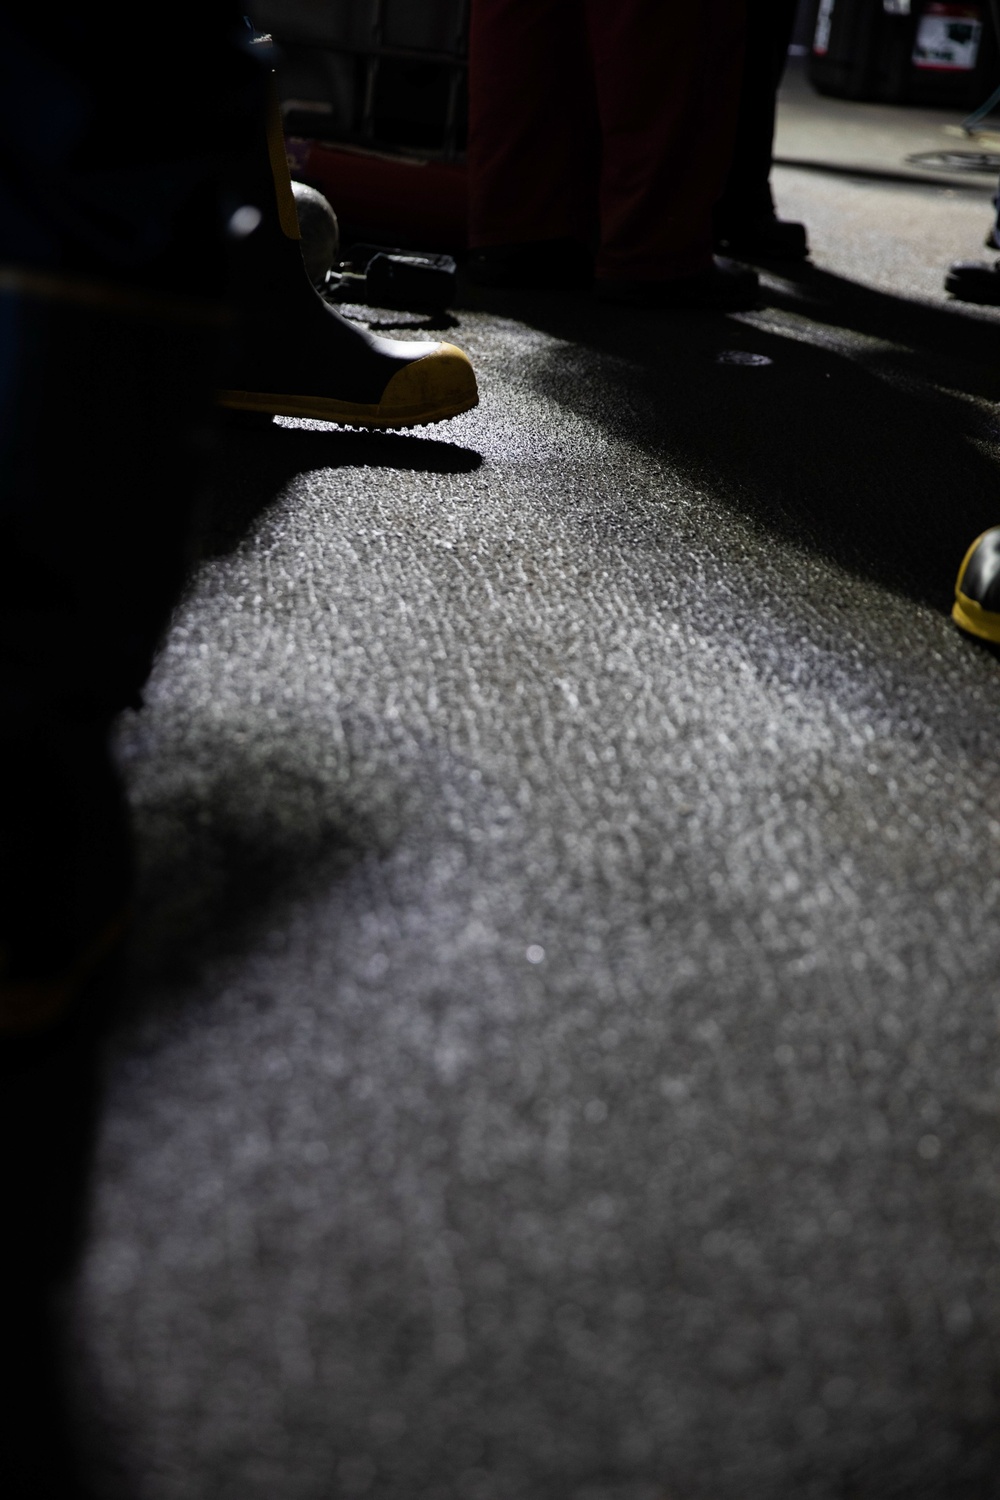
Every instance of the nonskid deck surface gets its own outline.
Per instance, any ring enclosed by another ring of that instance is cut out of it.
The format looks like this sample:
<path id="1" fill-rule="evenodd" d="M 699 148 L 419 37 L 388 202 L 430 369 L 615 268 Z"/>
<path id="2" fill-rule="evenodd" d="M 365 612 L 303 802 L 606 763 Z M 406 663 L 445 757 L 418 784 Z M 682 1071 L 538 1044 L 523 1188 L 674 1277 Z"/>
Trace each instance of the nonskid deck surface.
<path id="1" fill-rule="evenodd" d="M 764 311 L 698 320 L 616 312 L 581 299 L 500 299 L 461 310 L 451 337 L 474 358 L 482 405 L 425 435 L 361 434 L 288 419 L 226 435 L 203 557 L 140 713 L 119 730 L 140 850 L 142 905 L 130 1005 L 113 1042 L 78 1305 L 82 1404 L 95 1439 L 94 1474 L 150 1500 L 324 1500 L 333 1495 L 398 1500 L 701 1500 L 986 1495 L 997 1474 L 998 981 L 997 660 L 959 635 L 948 616 L 954 572 L 971 537 L 999 519 L 996 314 L 950 307 L 939 288 L 947 259 L 974 254 L 989 221 L 988 196 L 788 169 L 776 175 L 782 211 L 810 224 L 816 269 L 797 282 L 769 275 Z"/>

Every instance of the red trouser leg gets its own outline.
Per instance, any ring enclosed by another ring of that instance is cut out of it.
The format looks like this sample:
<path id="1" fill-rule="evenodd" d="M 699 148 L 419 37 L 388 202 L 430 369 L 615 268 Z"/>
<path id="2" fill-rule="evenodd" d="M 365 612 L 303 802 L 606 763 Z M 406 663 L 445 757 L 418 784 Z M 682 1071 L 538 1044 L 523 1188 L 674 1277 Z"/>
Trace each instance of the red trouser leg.
<path id="1" fill-rule="evenodd" d="M 595 236 L 597 219 L 597 161 L 596 116 L 591 65 L 587 45 L 584 0 L 472 0 L 469 47 L 469 242 L 473 249 L 569 237 L 585 242 Z"/>
<path id="2" fill-rule="evenodd" d="M 612 279 L 662 280 L 699 272 L 712 262 L 712 211 L 724 184 L 733 150 L 743 56 L 744 0 L 521 0 L 473 0 L 470 36 L 470 245 L 479 247 L 591 235 L 599 195 L 600 243 L 597 276 Z M 595 95 L 600 135 L 598 153 L 594 139 Z"/>
<path id="3" fill-rule="evenodd" d="M 600 187 L 601 246 L 596 269 L 597 278 L 657 280 L 697 273 L 712 264 L 712 210 L 723 189 L 732 155 L 740 92 L 744 26 L 744 0 L 586 0 L 589 37 L 595 75 L 603 151 Z"/>

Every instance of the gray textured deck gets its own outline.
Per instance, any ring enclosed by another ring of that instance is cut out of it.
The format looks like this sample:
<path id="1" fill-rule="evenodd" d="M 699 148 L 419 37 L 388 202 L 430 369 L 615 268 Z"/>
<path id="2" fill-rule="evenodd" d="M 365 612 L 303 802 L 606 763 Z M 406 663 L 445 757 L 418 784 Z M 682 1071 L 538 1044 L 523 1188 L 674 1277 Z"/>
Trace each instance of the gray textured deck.
<path id="1" fill-rule="evenodd" d="M 816 264 L 799 283 L 769 278 L 766 309 L 724 319 L 617 313 L 579 299 L 481 301 L 449 335 L 474 357 L 484 398 L 478 411 L 431 431 L 374 438 L 291 422 L 225 437 L 205 554 L 151 685 L 147 708 L 123 722 L 119 744 L 135 810 L 144 898 L 128 1011 L 113 1041 L 76 1318 L 100 1494 L 167 1500 L 797 1500 L 1000 1494 L 1000 811 L 997 764 L 1000 663 L 959 637 L 946 616 L 955 568 L 969 539 L 1000 518 L 998 316 L 947 305 L 939 287 L 947 259 L 976 252 L 989 220 L 988 190 L 885 184 L 796 168 L 776 174 L 782 209 L 809 222 Z"/>

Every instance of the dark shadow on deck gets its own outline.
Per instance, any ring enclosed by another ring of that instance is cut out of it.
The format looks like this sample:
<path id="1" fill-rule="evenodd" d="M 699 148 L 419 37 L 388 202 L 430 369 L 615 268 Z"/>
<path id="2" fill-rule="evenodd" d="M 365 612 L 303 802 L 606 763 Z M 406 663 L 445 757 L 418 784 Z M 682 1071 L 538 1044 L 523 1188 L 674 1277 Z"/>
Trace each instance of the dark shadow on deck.
<path id="1" fill-rule="evenodd" d="M 939 609 L 949 606 L 956 567 L 973 536 L 1000 519 L 999 419 L 990 406 L 1000 401 L 1000 326 L 993 315 L 959 305 L 938 307 L 875 291 L 807 264 L 766 280 L 760 314 L 732 315 L 613 309 L 584 296 L 472 292 L 468 303 L 519 319 L 565 342 L 532 377 L 541 393 L 712 487 L 715 499 L 776 537 L 834 561 L 846 570 Z"/>
<path id="2" fill-rule="evenodd" d="M 389 469 L 432 474 L 473 473 L 483 461 L 476 451 L 438 438 L 392 431 L 368 431 L 330 426 L 325 430 L 283 426 L 267 418 L 223 420 L 216 438 L 210 499 L 203 510 L 197 544 L 200 555 L 222 555 L 238 545 L 259 514 L 274 500 L 283 487 L 305 472 L 343 468 Z"/>

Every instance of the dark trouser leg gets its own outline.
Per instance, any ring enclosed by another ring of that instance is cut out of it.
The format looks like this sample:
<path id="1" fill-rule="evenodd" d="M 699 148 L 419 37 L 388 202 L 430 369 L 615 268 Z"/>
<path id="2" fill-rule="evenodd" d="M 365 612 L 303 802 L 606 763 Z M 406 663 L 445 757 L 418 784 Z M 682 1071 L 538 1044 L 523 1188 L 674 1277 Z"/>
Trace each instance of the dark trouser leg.
<path id="1" fill-rule="evenodd" d="M 796 0 L 747 0 L 747 40 L 734 151 L 723 194 L 716 210 L 716 226 L 724 237 L 726 229 L 773 214 L 774 208 L 770 185 L 777 94 L 785 68 L 797 8 Z"/>
<path id="2" fill-rule="evenodd" d="M 0 1468 L 11 1500 L 82 1497 L 64 1410 L 55 1293 L 74 1263 L 95 1098 L 91 1009 L 72 1002 L 96 998 L 95 975 L 118 934 L 129 878 L 124 811 L 105 743 L 112 714 L 138 694 L 179 583 L 220 328 L 226 257 L 224 222 L 238 200 L 239 146 L 258 95 L 255 67 L 229 40 L 240 13 L 206 1 L 186 15 L 138 6 L 127 21 L 58 4 L 34 8 L 0 3 L 0 322 L 0 1030 L 0 1191 L 8 1221 L 2 1252 L 4 1350 L 17 1389 L 4 1414 Z"/>
<path id="3" fill-rule="evenodd" d="M 81 769 L 98 761 L 107 723 L 119 707 L 136 700 L 179 587 L 226 312 L 227 220 L 240 201 L 246 143 L 261 110 L 260 69 L 237 40 L 247 32 L 234 6 L 208 3 L 198 7 L 197 31 L 174 13 L 170 26 L 143 7 L 126 23 L 80 16 L 68 7 L 0 7 L 0 131 L 5 143 L 0 180 L 0 308 L 5 326 L 0 373 L 0 822 L 18 851 L 0 863 L 0 1032 L 50 1020 L 77 982 L 77 967 L 106 943 L 119 920 L 124 874 L 112 874 L 119 856 L 102 848 L 94 820 L 118 840 L 107 778 Z"/>
<path id="4" fill-rule="evenodd" d="M 23 20 L 31 8 L 0 8 L 0 128 L 7 144 L 0 179 L 0 285 L 7 328 L 0 416 L 0 529 L 3 541 L 0 616 L 0 704 L 13 693 L 100 714 L 134 698 L 176 591 L 198 465 L 199 426 L 208 413 L 227 277 L 225 219 L 238 201 L 241 154 L 256 105 L 258 69 L 230 40 L 242 19 L 232 6 L 199 6 L 196 31 L 186 32 L 182 16 L 117 25 L 46 8 L 42 21 Z"/>

